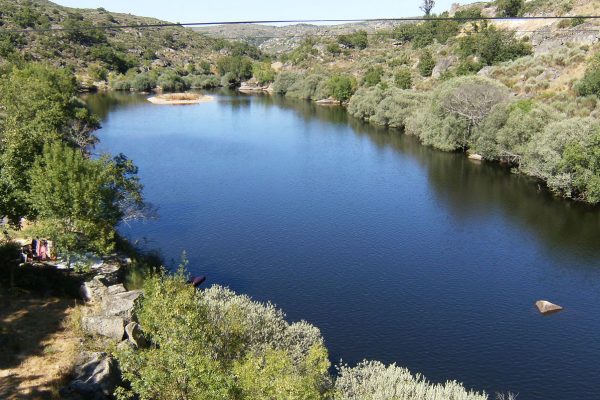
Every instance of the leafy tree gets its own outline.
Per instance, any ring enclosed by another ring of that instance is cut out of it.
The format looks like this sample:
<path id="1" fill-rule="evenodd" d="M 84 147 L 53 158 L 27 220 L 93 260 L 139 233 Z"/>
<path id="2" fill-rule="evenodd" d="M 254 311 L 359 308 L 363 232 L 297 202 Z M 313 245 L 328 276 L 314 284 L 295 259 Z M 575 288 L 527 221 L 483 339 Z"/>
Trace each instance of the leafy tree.
<path id="1" fill-rule="evenodd" d="M 253 66 L 252 62 L 249 58 L 240 56 L 225 56 L 217 60 L 217 68 L 220 75 L 223 76 L 228 73 L 234 74 L 236 80 L 248 79 L 252 77 Z"/>
<path id="2" fill-rule="evenodd" d="M 96 160 L 89 159 L 79 150 L 68 147 L 61 143 L 53 143 L 46 146 L 42 156 L 36 160 L 29 172 L 31 186 L 28 198 L 35 215 L 40 220 L 37 226 L 40 234 L 54 239 L 58 250 L 68 255 L 78 251 L 93 250 L 101 254 L 106 254 L 114 250 L 115 228 L 122 219 L 130 217 L 131 213 L 144 209 L 141 192 L 142 188 L 136 176 L 137 170 L 133 164 L 122 155 L 112 160 L 106 157 Z"/>
<path id="3" fill-rule="evenodd" d="M 530 44 L 523 40 L 516 39 L 514 32 L 501 30 L 483 23 L 476 30 L 459 39 L 458 54 L 464 59 L 473 56 L 477 56 L 484 65 L 493 65 L 502 62 L 511 60 L 531 54 L 532 50 Z"/>
<path id="4" fill-rule="evenodd" d="M 430 51 L 426 49 L 421 55 L 419 62 L 417 66 L 419 72 L 422 76 L 427 77 L 431 76 L 436 63 Z"/>
<path id="5" fill-rule="evenodd" d="M 149 92 L 157 86 L 157 80 L 151 74 L 147 73 L 143 73 L 135 76 L 131 83 L 131 87 L 134 91 L 143 92 Z"/>
<path id="6" fill-rule="evenodd" d="M 172 92 L 184 91 L 189 87 L 184 80 L 177 73 L 172 70 L 167 70 L 160 75 L 156 83 L 157 85 L 161 87 L 163 91 Z"/>
<path id="7" fill-rule="evenodd" d="M 288 91 L 294 84 L 297 81 L 301 79 L 300 74 L 293 72 L 287 71 L 283 71 L 276 76 L 273 87 L 275 93 L 285 95 Z"/>
<path id="8" fill-rule="evenodd" d="M 102 29 L 93 29 L 94 25 L 89 21 L 85 20 L 81 14 L 70 13 L 64 22 L 63 25 L 67 39 L 73 42 L 88 46 L 106 43 L 107 39 Z"/>
<path id="9" fill-rule="evenodd" d="M 376 66 L 374 67 L 370 67 L 365 74 L 363 78 L 363 85 L 367 86 L 368 87 L 374 86 L 380 83 L 383 76 L 384 72 L 383 68 L 380 66 Z"/>
<path id="10" fill-rule="evenodd" d="M 358 31 L 347 35 L 342 35 L 338 37 L 338 43 L 343 46 L 349 48 L 356 48 L 361 50 L 368 47 L 368 33 L 362 29 Z"/>
<path id="11" fill-rule="evenodd" d="M 29 5 L 23 7 L 18 9 L 15 13 L 12 18 L 17 25 L 22 28 L 32 28 L 36 26 L 39 22 L 41 18 L 41 14 L 36 10 Z"/>
<path id="12" fill-rule="evenodd" d="M 0 77 L 0 104 L 4 110 L 0 122 L 0 214 L 8 216 L 15 223 L 31 213 L 25 198 L 31 186 L 26 173 L 38 155 L 42 153 L 45 144 L 55 142 L 63 142 L 85 150 L 95 143 L 96 139 L 92 133 L 98 126 L 98 120 L 90 114 L 84 104 L 75 97 L 77 90 L 75 79 L 69 71 L 38 64 L 28 64 L 21 68 L 15 67 Z"/>
<path id="13" fill-rule="evenodd" d="M 499 16 L 508 17 L 515 17 L 519 15 L 525 4 L 524 0 L 496 0 L 496 5 L 498 9 Z"/>
<path id="14" fill-rule="evenodd" d="M 253 75 L 260 84 L 265 84 L 273 82 L 275 78 L 275 71 L 271 67 L 270 63 L 255 63 L 253 66 Z"/>
<path id="15" fill-rule="evenodd" d="M 586 70 L 585 74 L 583 78 L 577 82 L 574 88 L 578 95 L 583 96 L 587 96 L 591 95 L 600 96 L 600 52 L 591 59 Z"/>
<path id="16" fill-rule="evenodd" d="M 352 96 L 356 90 L 357 86 L 356 79 L 351 76 L 338 74 L 333 76 L 328 80 L 327 84 L 332 97 L 342 103 L 349 100 Z"/>

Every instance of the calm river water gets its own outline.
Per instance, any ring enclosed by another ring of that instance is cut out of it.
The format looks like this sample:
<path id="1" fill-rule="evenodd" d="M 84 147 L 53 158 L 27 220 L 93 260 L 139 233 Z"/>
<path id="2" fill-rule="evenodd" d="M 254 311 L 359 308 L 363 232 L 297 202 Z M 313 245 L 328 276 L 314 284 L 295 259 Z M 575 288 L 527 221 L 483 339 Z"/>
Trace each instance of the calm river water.
<path id="1" fill-rule="evenodd" d="M 600 210 L 553 198 L 535 183 L 494 165 L 473 163 L 460 154 L 443 153 L 421 146 L 413 137 L 365 125 L 348 117 L 343 109 L 318 107 L 311 103 L 260 96 L 245 96 L 218 93 L 215 102 L 191 106 L 157 106 L 146 102 L 143 96 L 92 95 L 87 100 L 103 120 L 99 150 L 127 154 L 139 167 L 147 199 L 159 207 L 160 219 L 121 228 L 129 238 L 144 240 L 148 248 L 159 248 L 173 266 L 185 249 L 193 272 L 209 276 L 208 284 L 219 283 L 263 301 L 270 300 L 285 310 L 290 320 L 305 319 L 321 328 L 333 361 L 354 364 L 365 358 L 400 364 L 437 382 L 455 379 L 476 390 L 519 392 L 519 399 L 600 399 Z M 538 299 L 547 299 L 566 307 L 562 313 L 544 317 L 533 306 Z"/>

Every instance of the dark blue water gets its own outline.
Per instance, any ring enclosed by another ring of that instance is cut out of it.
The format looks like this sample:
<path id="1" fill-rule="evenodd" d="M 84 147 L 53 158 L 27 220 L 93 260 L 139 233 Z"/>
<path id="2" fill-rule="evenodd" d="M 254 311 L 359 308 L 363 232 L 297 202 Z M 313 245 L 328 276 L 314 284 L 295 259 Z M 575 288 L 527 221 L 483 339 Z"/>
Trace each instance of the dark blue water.
<path id="1" fill-rule="evenodd" d="M 321 328 L 333 360 L 353 364 L 365 358 L 397 363 L 436 381 L 455 379 L 476 390 L 519 392 L 519 399 L 600 399 L 600 210 L 553 198 L 535 183 L 494 165 L 470 163 L 463 155 L 436 152 L 399 133 L 370 127 L 348 118 L 342 109 L 319 108 L 311 103 L 261 97 L 218 95 L 215 102 L 192 106 L 155 106 L 136 96 L 119 97 L 95 95 L 88 101 L 104 117 L 101 150 L 126 153 L 138 164 L 147 199 L 159 207 L 160 220 L 122 228 L 122 232 L 133 239 L 147 239 L 147 246 L 161 249 L 167 260 L 177 260 L 185 249 L 193 271 L 209 276 L 209 283 L 220 283 L 261 300 L 271 300 L 285 310 L 290 320 L 305 319 Z M 543 298 L 565 306 L 565 312 L 546 317 L 539 315 L 533 303 Z"/>

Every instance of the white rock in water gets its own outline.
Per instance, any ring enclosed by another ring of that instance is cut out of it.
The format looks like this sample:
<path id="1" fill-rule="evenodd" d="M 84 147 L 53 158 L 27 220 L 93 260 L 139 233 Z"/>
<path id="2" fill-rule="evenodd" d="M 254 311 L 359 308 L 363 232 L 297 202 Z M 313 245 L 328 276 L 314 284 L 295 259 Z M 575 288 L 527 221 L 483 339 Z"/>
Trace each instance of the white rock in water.
<path id="1" fill-rule="evenodd" d="M 540 313 L 545 314 L 555 312 L 562 310 L 564 308 L 560 306 L 552 303 L 545 300 L 540 300 L 535 303 Z"/>
<path id="2" fill-rule="evenodd" d="M 468 155 L 468 158 L 474 160 L 481 161 L 483 160 L 483 156 L 479 155 L 480 154 L 475 154 L 473 153 Z"/>

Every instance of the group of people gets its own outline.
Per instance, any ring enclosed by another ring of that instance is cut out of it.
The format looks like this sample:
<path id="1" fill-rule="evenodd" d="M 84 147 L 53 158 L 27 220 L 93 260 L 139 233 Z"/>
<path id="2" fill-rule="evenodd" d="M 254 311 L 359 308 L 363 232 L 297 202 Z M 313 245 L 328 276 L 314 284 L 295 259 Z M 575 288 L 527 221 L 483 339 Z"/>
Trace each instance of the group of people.
<path id="1" fill-rule="evenodd" d="M 32 240 L 32 243 L 27 245 L 23 246 L 21 254 L 21 259 L 24 263 L 32 261 L 45 261 L 53 259 L 53 242 L 48 240 L 40 239 L 37 238 Z"/>

